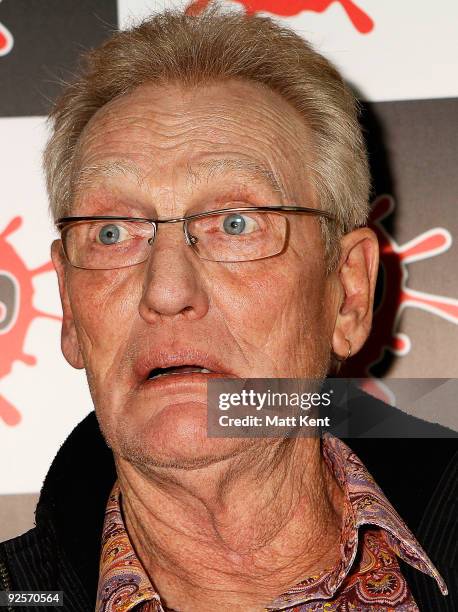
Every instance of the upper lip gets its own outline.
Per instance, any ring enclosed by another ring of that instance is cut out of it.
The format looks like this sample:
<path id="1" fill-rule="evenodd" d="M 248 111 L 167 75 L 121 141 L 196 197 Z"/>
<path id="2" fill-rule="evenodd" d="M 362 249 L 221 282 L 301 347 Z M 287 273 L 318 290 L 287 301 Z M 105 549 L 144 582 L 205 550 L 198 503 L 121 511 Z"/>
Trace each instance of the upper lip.
<path id="1" fill-rule="evenodd" d="M 153 351 L 139 357 L 135 364 L 135 372 L 139 380 L 143 381 L 147 379 L 151 371 L 157 368 L 166 368 L 189 365 L 208 369 L 213 372 L 232 375 L 232 373 L 223 365 L 219 359 L 209 353 L 193 349 L 184 349 L 169 351 L 163 349 L 160 351 Z"/>

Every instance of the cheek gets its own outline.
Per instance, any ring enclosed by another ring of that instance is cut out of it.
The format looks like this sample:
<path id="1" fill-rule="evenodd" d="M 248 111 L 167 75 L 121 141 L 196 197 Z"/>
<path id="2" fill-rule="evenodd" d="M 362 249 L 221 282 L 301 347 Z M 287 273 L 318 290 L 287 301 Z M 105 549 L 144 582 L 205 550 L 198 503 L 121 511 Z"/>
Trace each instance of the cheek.
<path id="1" fill-rule="evenodd" d="M 137 279 L 127 269 L 112 271 L 76 271 L 71 283 L 70 298 L 77 332 L 83 354 L 87 364 L 96 355 L 100 355 L 102 362 L 108 359 L 122 347 L 135 319 L 135 312 L 138 317 L 138 306 L 137 291 L 140 291 L 140 283 L 137 288 Z"/>
<path id="2" fill-rule="evenodd" d="M 213 297 L 212 301 L 215 308 L 228 321 L 244 323 L 249 325 L 238 326 L 241 331 L 256 327 L 262 327 L 262 321 L 268 317 L 281 294 L 279 290 L 278 275 L 273 272 L 266 263 L 256 262 L 245 262 L 237 264 L 225 264 L 221 271 L 217 283 L 213 284 L 212 289 Z"/>
<path id="3" fill-rule="evenodd" d="M 226 265 L 218 283 L 212 287 L 214 304 L 232 333 L 240 340 L 255 344 L 265 344 L 267 340 L 277 337 L 279 332 L 287 332 L 296 337 L 298 326 L 303 327 L 304 320 L 313 319 L 322 309 L 321 282 L 317 284 L 314 280 L 316 273 L 306 269 L 303 263 L 294 265 L 272 260 L 258 262 Z"/>

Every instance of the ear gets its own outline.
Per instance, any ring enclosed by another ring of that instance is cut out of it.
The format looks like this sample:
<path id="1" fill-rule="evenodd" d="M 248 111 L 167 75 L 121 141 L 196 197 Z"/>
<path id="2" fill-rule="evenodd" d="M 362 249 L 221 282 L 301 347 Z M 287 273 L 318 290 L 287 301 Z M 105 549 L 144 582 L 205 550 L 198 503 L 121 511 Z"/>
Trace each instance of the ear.
<path id="1" fill-rule="evenodd" d="M 67 271 L 68 265 L 63 252 L 61 240 L 57 239 L 53 241 L 51 248 L 51 258 L 57 274 L 61 301 L 63 313 L 63 318 L 61 334 L 61 347 L 64 355 L 69 364 L 78 369 L 85 368 L 80 349 L 67 289 Z"/>
<path id="2" fill-rule="evenodd" d="M 335 354 L 342 358 L 346 358 L 351 347 L 351 356 L 359 351 L 365 342 L 369 334 L 372 322 L 373 303 L 379 262 L 379 247 L 375 233 L 368 228 L 359 228 L 345 235 L 341 241 L 341 256 L 337 272 L 341 287 L 342 298 L 337 316 L 332 339 L 332 347 Z"/>

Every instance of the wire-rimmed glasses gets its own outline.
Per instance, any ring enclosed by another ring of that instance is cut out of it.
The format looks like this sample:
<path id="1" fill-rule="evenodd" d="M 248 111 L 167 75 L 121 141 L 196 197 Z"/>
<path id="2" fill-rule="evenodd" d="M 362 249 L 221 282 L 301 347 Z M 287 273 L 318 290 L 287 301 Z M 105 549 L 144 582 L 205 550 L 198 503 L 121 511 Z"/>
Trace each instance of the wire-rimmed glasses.
<path id="1" fill-rule="evenodd" d="M 288 230 L 288 222 L 286 214 L 297 213 L 320 216 L 331 220 L 335 218 L 328 212 L 318 209 L 295 206 L 255 206 L 220 209 L 193 214 L 184 217 L 163 219 L 155 219 L 115 216 L 74 216 L 58 218 L 56 225 L 60 231 L 64 254 L 71 265 L 77 268 L 99 270 L 123 268 L 141 263 L 147 260 L 160 224 L 182 222 L 185 242 L 200 258 L 211 261 L 229 263 L 258 260 L 277 255 L 284 249 Z"/>

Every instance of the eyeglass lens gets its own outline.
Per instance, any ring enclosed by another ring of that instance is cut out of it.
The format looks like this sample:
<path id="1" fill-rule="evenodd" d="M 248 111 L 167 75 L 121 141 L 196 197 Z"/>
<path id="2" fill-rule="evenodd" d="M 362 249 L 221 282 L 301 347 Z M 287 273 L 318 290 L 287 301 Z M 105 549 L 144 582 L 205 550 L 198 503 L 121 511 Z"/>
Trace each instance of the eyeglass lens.
<path id="1" fill-rule="evenodd" d="M 284 245 L 287 228 L 287 218 L 281 214 L 265 212 L 228 212 L 192 219 L 185 222 L 185 228 L 192 247 L 201 258 L 213 261 L 228 262 L 249 261 L 268 257 L 279 253 Z M 81 221 L 65 228 L 62 236 L 65 252 L 70 263 L 77 267 L 88 269 L 110 269 L 126 267 L 144 261 L 148 258 L 155 229 L 150 223 L 112 220 Z"/>

